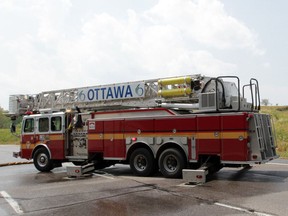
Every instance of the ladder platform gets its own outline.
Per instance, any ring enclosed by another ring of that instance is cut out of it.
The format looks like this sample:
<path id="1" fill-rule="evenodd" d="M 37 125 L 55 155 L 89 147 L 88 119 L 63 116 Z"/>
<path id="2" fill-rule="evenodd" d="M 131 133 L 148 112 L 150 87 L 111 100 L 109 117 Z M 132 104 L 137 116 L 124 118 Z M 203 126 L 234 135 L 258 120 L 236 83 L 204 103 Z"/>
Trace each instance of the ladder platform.
<path id="1" fill-rule="evenodd" d="M 90 163 L 88 164 L 87 164 L 83 166 L 68 166 L 66 167 L 67 171 L 68 178 L 69 177 L 83 177 L 90 176 L 95 169 L 94 164 L 95 163 Z"/>

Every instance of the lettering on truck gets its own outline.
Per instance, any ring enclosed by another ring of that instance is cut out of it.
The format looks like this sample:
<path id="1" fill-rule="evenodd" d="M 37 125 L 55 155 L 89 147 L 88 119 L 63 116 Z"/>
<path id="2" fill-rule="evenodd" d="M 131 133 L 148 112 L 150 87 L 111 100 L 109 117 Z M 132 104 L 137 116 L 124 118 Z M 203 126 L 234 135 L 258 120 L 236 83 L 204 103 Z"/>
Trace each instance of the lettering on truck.
<path id="1" fill-rule="evenodd" d="M 128 99 L 144 97 L 145 96 L 144 91 L 144 82 L 136 82 L 138 83 L 122 84 L 118 84 L 103 86 L 85 88 L 79 89 L 78 97 L 78 101 L 81 102 L 104 101 L 103 100 L 117 99 L 121 100 L 122 99 Z"/>

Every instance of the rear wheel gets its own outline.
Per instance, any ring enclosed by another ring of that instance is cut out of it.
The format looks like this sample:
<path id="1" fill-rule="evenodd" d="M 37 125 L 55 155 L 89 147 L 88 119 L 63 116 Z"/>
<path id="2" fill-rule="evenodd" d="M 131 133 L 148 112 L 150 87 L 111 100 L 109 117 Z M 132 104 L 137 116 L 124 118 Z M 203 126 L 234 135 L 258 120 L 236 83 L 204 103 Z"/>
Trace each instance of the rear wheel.
<path id="1" fill-rule="evenodd" d="M 36 151 L 33 157 L 33 161 L 35 168 L 42 172 L 47 172 L 51 171 L 54 167 L 53 166 L 53 162 L 50 158 L 50 156 L 48 152 L 45 148 L 41 148 L 37 150 Z"/>
<path id="2" fill-rule="evenodd" d="M 186 168 L 185 167 L 185 160 L 182 154 L 176 149 L 166 149 L 166 150 L 162 152 L 159 158 L 159 168 L 161 172 L 163 175 L 164 176 L 168 178 L 178 178 L 182 176 L 182 169 Z"/>
<path id="3" fill-rule="evenodd" d="M 131 155 L 130 160 L 130 166 L 132 170 L 136 175 L 143 176 L 148 176 L 152 175 L 155 170 L 155 161 L 152 154 L 146 149 L 144 148 L 138 148 L 140 149 L 136 149 Z"/>

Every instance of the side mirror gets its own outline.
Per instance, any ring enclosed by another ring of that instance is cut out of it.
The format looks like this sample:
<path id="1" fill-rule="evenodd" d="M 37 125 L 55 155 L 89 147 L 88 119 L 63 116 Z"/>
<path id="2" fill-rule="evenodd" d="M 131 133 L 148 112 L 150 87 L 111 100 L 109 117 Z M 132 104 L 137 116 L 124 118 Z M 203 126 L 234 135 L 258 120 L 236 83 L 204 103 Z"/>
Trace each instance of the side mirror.
<path id="1" fill-rule="evenodd" d="M 16 126 L 14 122 L 13 121 L 10 127 L 10 132 L 12 133 L 16 133 Z"/>

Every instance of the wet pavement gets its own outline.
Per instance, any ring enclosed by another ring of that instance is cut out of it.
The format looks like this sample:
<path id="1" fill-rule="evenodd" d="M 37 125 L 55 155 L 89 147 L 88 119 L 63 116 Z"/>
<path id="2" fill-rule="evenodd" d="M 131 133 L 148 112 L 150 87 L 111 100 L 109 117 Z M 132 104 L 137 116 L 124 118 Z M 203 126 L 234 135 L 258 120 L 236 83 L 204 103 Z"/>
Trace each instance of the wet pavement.
<path id="1" fill-rule="evenodd" d="M 279 159 L 268 164 L 256 166 L 250 169 L 224 168 L 209 178 L 208 182 L 202 185 L 186 185 L 182 179 L 167 179 L 158 174 L 152 177 L 138 177 L 133 175 L 129 166 L 121 165 L 112 166 L 85 178 L 67 178 L 65 167 L 57 168 L 47 173 L 39 173 L 32 164 L 0 167 L 0 215 L 67 215 L 71 216 L 78 215 L 115 215 L 119 216 L 130 215 L 235 215 L 260 215 L 264 216 L 277 215 L 287 215 L 288 209 L 287 203 L 288 197 L 288 161 Z M 1 148 L 1 155 L 5 152 L 9 154 L 10 150 L 6 148 Z"/>
<path id="2" fill-rule="evenodd" d="M 27 162 L 27 160 L 26 159 L 16 158 L 13 157 L 13 152 L 19 152 L 20 148 L 20 145 L 16 145 L 14 144 L 12 145 L 0 145 L 0 166 L 3 165 L 5 165 L 9 163 L 16 163 Z"/>

